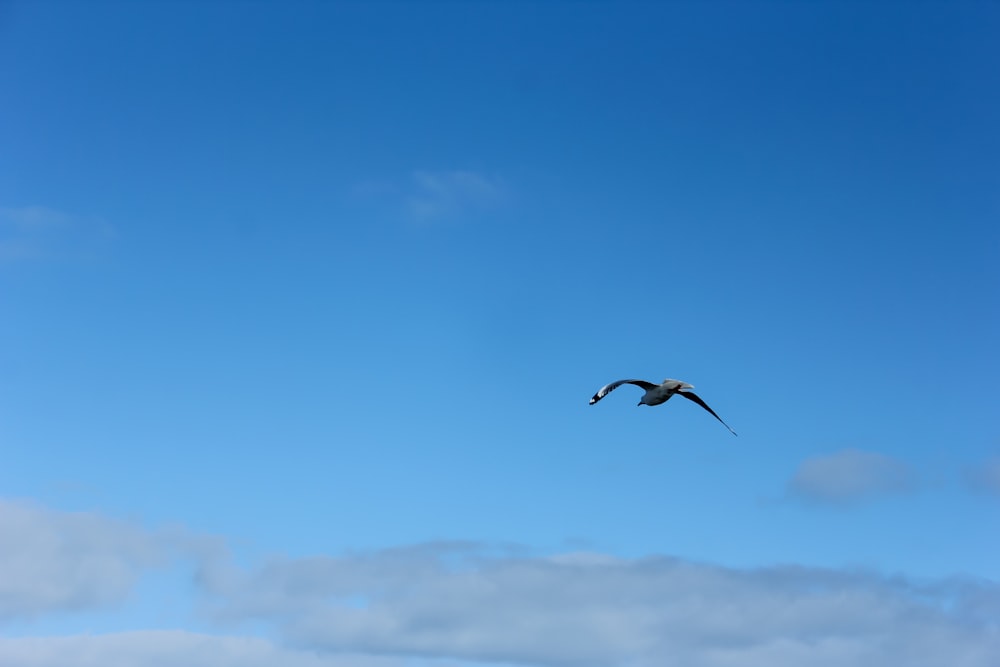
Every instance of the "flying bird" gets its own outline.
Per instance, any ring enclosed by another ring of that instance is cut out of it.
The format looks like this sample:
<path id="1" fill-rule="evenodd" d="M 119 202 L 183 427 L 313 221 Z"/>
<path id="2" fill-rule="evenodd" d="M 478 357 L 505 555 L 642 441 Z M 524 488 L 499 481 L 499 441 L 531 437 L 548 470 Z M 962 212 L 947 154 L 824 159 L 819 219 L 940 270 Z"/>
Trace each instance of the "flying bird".
<path id="1" fill-rule="evenodd" d="M 693 392 L 685 390 L 692 389 L 693 385 L 674 379 L 665 379 L 661 384 L 656 384 L 642 380 L 632 379 L 626 379 L 610 383 L 599 389 L 590 400 L 590 405 L 595 404 L 615 389 L 624 384 L 632 384 L 642 388 L 645 392 L 637 405 L 644 405 L 655 406 L 664 403 L 675 395 L 680 395 L 698 404 L 720 421 L 734 435 L 738 434 L 727 424 L 698 396 Z"/>

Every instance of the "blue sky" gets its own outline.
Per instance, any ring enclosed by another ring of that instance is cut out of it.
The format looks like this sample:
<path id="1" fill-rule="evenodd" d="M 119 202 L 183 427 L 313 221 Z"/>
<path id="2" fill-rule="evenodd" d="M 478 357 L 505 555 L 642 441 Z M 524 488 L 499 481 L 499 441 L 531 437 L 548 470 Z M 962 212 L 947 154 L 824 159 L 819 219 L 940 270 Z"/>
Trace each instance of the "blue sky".
<path id="1" fill-rule="evenodd" d="M 17 666 L 201 664 L 321 667 L 648 665 L 935 665 L 987 666 L 1000 649 L 1000 427 L 997 423 L 1000 323 L 1000 9 L 991 2 L 629 3 L 577 2 L 362 3 L 298 2 L 3 2 L 0 6 L 0 517 L 6 546 L 0 560 L 0 663 Z M 593 407 L 586 401 L 603 384 L 624 377 L 686 380 L 740 434 L 737 439 L 691 402 L 636 407 L 641 391 L 626 385 Z"/>

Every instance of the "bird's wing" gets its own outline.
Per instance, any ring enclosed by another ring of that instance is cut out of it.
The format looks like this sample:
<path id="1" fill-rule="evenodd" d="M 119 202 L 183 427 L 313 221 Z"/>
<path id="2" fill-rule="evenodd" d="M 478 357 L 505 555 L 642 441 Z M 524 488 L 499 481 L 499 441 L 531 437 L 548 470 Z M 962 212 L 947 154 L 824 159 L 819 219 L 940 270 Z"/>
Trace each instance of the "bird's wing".
<path id="1" fill-rule="evenodd" d="M 735 431 L 718 416 L 702 399 L 693 392 L 685 391 L 680 391 L 676 393 L 698 404 L 710 413 L 724 425 L 733 435 L 737 435 Z"/>
<path id="2" fill-rule="evenodd" d="M 589 403 L 592 405 L 599 401 L 612 391 L 623 384 L 633 384 L 638 386 L 647 391 L 658 385 L 643 380 L 629 379 L 624 379 L 610 383 L 599 389 L 597 393 L 591 398 Z"/>

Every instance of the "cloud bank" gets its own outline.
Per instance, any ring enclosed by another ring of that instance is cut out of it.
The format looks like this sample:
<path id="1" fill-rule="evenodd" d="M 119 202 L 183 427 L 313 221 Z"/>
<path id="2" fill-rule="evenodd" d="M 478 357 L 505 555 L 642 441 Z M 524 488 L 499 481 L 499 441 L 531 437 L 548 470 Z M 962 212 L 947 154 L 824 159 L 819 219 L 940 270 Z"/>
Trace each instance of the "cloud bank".
<path id="1" fill-rule="evenodd" d="M 207 582 L 223 617 L 271 624 L 285 641 L 326 653 L 339 651 L 545 666 L 598 665 L 720 667 L 816 665 L 880 666 L 885 665 L 987 667 L 1000 650 L 1000 588 L 984 582 L 942 581 L 926 584 L 868 573 L 787 566 L 757 569 L 735 569 L 662 557 L 629 560 L 594 554 L 535 557 L 485 554 L 480 548 L 443 546 L 385 551 L 339 558 L 279 559 L 230 579 Z"/>
<path id="2" fill-rule="evenodd" d="M 760 568 L 733 568 L 662 556 L 627 559 L 589 552 L 542 556 L 523 550 L 471 543 L 435 543 L 338 556 L 278 557 L 243 567 L 220 555 L 219 540 L 178 530 L 153 530 L 96 514 L 59 512 L 20 502 L 0 502 L 0 623 L 50 613 L 113 606 L 135 591 L 142 572 L 182 561 L 197 565 L 191 603 L 192 616 L 226 631 L 226 636 L 198 633 L 182 628 L 151 628 L 129 632 L 0 638 L 0 663 L 6 667 L 108 667 L 176 665 L 327 667 L 396 667 L 517 664 L 526 667 L 600 666 L 605 667 L 760 667 L 818 666 L 995 667 L 1000 650 L 1000 585 L 989 581 L 956 578 L 922 581 L 870 572 L 788 565 Z"/>

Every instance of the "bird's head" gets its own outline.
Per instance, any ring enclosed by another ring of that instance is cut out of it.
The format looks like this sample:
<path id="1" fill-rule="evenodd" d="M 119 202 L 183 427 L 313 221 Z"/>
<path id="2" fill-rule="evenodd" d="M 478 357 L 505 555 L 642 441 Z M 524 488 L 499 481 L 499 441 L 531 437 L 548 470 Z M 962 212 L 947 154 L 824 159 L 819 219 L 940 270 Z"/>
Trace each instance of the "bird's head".
<path id="1" fill-rule="evenodd" d="M 677 385 L 677 389 L 692 389 L 695 387 L 692 384 L 674 379 L 666 378 L 662 384 L 672 383 Z"/>

